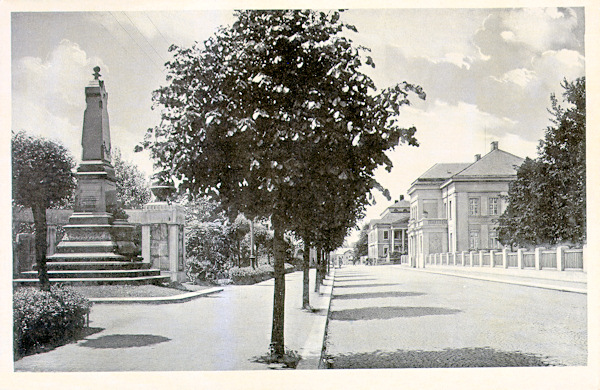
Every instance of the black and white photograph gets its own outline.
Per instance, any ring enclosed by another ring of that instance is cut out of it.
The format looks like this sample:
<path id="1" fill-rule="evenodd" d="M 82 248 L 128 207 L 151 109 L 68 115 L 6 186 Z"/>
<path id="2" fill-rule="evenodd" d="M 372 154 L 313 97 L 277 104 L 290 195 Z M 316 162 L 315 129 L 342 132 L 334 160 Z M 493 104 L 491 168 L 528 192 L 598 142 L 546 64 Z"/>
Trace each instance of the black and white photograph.
<path id="1" fill-rule="evenodd" d="M 14 0 L 2 5 L 4 55 L 2 105 L 6 203 L 4 261 L 2 388 L 298 388 L 598 389 L 598 248 L 595 152 L 599 139 L 586 125 L 597 125 L 598 51 L 600 4 L 594 1 L 574 4 L 375 3 L 211 2 L 41 3 Z"/>

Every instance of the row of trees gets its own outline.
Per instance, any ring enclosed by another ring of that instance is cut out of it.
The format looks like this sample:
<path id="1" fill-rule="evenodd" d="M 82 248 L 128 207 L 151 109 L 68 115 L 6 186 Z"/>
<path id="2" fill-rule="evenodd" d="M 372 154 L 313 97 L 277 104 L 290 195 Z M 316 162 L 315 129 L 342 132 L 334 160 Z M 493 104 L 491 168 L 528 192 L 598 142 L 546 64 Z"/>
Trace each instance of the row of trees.
<path id="1" fill-rule="evenodd" d="M 538 146 L 538 157 L 534 159 L 527 158 L 517 171 L 517 178 L 511 185 L 508 196 L 508 207 L 499 220 L 499 239 L 505 245 L 530 246 L 566 244 L 582 245 L 586 240 L 586 151 L 585 147 L 586 131 L 586 99 L 585 76 L 570 82 L 565 79 L 562 84 L 564 106 L 560 104 L 558 99 L 553 93 L 549 111 L 552 116 L 552 126 L 547 127 L 544 138 Z"/>
<path id="2" fill-rule="evenodd" d="M 406 82 L 377 92 L 373 82 L 363 71 L 363 65 L 374 66 L 367 49 L 355 46 L 344 34 L 357 28 L 343 22 L 338 11 L 283 10 L 271 11 L 236 11 L 233 26 L 222 27 L 210 38 L 189 48 L 170 46 L 174 59 L 166 64 L 168 85 L 154 91 L 155 106 L 161 109 L 161 123 L 148 131 L 142 146 L 150 150 L 157 166 L 178 180 L 181 189 L 194 194 L 210 194 L 218 198 L 230 217 L 243 213 L 248 219 L 269 218 L 272 224 L 275 280 L 271 350 L 274 358 L 284 358 L 284 293 L 285 232 L 293 232 L 304 241 L 304 265 L 308 263 L 308 247 L 316 247 L 319 253 L 328 252 L 341 245 L 347 233 L 363 215 L 374 188 L 383 190 L 374 177 L 374 170 L 383 164 L 389 171 L 392 165 L 385 153 L 403 141 L 416 147 L 415 128 L 402 128 L 396 123 L 401 106 L 409 104 L 409 92 L 425 99 L 422 89 Z M 308 306 L 308 269 L 305 269 L 304 306 Z"/>

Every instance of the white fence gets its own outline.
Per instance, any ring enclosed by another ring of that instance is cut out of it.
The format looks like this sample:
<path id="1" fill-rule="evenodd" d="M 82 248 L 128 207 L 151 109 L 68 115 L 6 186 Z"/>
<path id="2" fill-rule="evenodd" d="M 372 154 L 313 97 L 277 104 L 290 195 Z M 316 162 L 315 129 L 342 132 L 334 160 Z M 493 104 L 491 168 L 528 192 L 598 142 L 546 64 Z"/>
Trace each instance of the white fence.
<path id="1" fill-rule="evenodd" d="M 461 252 L 429 254 L 425 260 L 425 265 L 442 265 L 464 267 L 480 267 L 548 270 L 550 269 L 562 271 L 567 270 L 576 270 L 585 271 L 586 269 L 584 262 L 583 249 L 571 249 L 565 246 L 560 246 L 554 249 L 537 248 L 533 251 L 528 251 L 521 249 L 513 253 L 507 249 L 499 250 Z M 406 261 L 408 263 L 408 255 Z"/>

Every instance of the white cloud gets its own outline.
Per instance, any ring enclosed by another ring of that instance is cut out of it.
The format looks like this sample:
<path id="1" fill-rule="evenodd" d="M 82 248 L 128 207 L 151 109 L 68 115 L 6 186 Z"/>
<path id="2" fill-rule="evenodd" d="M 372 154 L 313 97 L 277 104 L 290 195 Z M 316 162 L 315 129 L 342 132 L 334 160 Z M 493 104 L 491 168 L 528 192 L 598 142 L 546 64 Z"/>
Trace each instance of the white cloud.
<path id="1" fill-rule="evenodd" d="M 92 77 L 91 72 L 92 68 L 97 65 L 101 66 L 103 73 L 108 70 L 100 58 L 90 58 L 77 44 L 64 39 L 49 55 L 46 59 L 31 57 L 25 57 L 19 60 L 13 68 L 13 81 L 12 124 L 13 130 L 24 130 L 32 134 L 41 135 L 54 140 L 58 140 L 71 150 L 75 158 L 80 158 L 81 148 L 80 143 L 83 114 L 85 107 L 85 97 L 83 88 Z"/>
<path id="2" fill-rule="evenodd" d="M 553 47 L 554 44 L 564 44 L 573 40 L 573 30 L 577 25 L 578 22 L 575 13 L 571 10 L 565 10 L 564 13 L 555 8 L 523 8 L 510 11 L 504 20 L 504 24 L 512 34 L 511 40 L 524 43 L 537 50 L 542 51 Z"/>
<path id="3" fill-rule="evenodd" d="M 518 69 L 514 69 L 510 71 L 505 73 L 502 77 L 498 78 L 491 76 L 494 80 L 500 82 L 510 82 L 520 86 L 524 88 L 532 81 L 536 79 L 537 77 L 535 72 L 524 68 L 520 68 Z"/>

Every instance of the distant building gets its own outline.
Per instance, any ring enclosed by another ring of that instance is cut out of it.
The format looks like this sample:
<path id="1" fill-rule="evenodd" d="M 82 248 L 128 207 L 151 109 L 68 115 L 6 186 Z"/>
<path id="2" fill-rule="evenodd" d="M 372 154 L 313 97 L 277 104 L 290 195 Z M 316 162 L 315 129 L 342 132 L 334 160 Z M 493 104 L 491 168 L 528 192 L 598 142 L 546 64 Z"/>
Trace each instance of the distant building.
<path id="1" fill-rule="evenodd" d="M 381 214 L 381 218 L 371 220 L 369 224 L 368 237 L 368 258 L 371 263 L 387 262 L 408 252 L 408 224 L 410 212 L 410 203 L 404 199 L 403 194 L 394 204 L 390 206 Z"/>
<path id="2" fill-rule="evenodd" d="M 501 248 L 495 229 L 498 217 L 503 213 L 507 205 L 504 197 L 508 194 L 509 183 L 516 178 L 516 170 L 522 163 L 524 159 L 499 149 L 497 141 L 491 143 L 491 151 L 483 157 L 476 155 L 473 163 L 437 163 L 413 182 L 408 192 L 410 199 L 410 218 L 408 226 L 409 252 L 409 264 L 414 267 L 423 267 L 425 257 L 431 253 L 456 252 L 473 250 Z"/>

